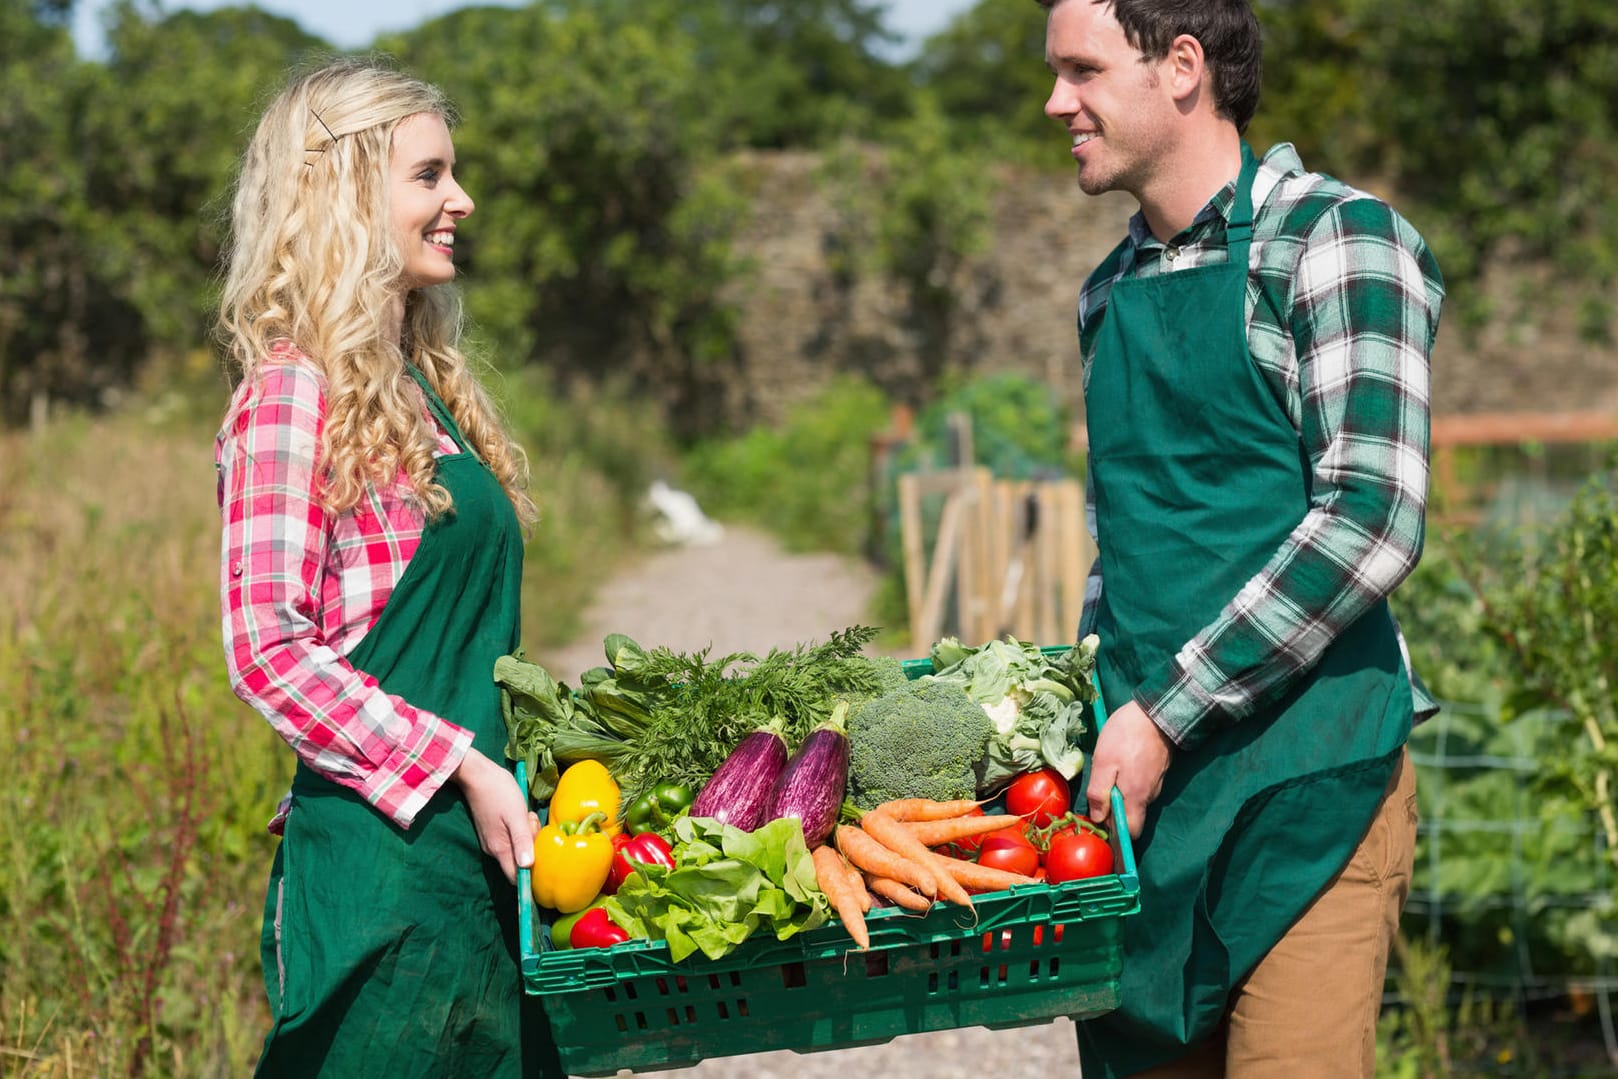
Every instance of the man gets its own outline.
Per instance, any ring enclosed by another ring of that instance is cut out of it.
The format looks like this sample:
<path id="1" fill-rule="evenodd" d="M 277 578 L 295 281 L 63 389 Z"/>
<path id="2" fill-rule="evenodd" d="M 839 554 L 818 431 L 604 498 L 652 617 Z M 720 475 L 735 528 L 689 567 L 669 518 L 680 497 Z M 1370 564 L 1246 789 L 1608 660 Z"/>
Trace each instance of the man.
<path id="1" fill-rule="evenodd" d="M 1091 195 L 1121 189 L 1140 203 L 1127 236 L 1087 280 L 1079 302 L 1096 560 L 1082 631 L 1101 634 L 1100 680 L 1111 713 L 1095 744 L 1086 797 L 1098 820 L 1116 783 L 1140 849 L 1141 913 L 1126 920 L 1122 1008 L 1078 1029 L 1084 1076 L 1370 1077 L 1387 952 L 1407 893 L 1415 833 L 1414 775 L 1404 746 L 1415 712 L 1429 705 L 1409 671 L 1386 598 L 1420 558 L 1428 461 L 1428 375 L 1444 286 L 1434 259 L 1417 232 L 1384 202 L 1303 167 L 1290 143 L 1255 157 L 1241 138 L 1258 102 L 1261 38 L 1248 0 L 1037 0 L 1048 11 L 1047 60 L 1056 82 L 1044 110 L 1070 133 L 1080 189 Z"/>

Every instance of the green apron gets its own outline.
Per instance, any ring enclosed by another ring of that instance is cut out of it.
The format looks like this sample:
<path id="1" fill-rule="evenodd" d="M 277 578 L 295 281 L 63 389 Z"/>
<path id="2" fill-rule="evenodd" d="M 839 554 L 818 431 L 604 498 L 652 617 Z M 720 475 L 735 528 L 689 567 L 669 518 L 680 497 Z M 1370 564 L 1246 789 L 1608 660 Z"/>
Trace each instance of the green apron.
<path id="1" fill-rule="evenodd" d="M 1332 642 L 1316 665 L 1279 699 L 1218 730 L 1200 748 L 1175 754 L 1137 845 L 1141 886 L 1141 913 L 1126 920 L 1120 1009 L 1077 1026 L 1085 1079 L 1130 1075 L 1176 1059 L 1217 1030 L 1231 991 L 1281 937 L 1348 860 L 1374 814 L 1412 724 L 1412 696 L 1391 616 L 1381 602 Z M 1113 287 L 1103 314 L 1085 395 L 1103 586 L 1096 614 L 1101 691 L 1114 707 L 1132 699 L 1146 675 L 1162 667 L 1262 568 L 1309 509 L 1312 474 L 1301 440 L 1250 356 L 1245 317 L 1256 161 L 1246 145 L 1227 235 L 1228 262 L 1135 279 L 1132 267 Z"/>
<path id="2" fill-rule="evenodd" d="M 564 1076 L 538 999 L 523 994 L 517 950 L 516 894 L 493 860 L 482 852 L 464 796 L 453 782 L 442 787 L 404 832 L 355 794 L 299 763 L 292 787 L 292 808 L 271 871 L 261 950 L 273 1019 L 256 1075 L 278 1079 L 442 1078 Z M 493 661 L 517 646 L 523 549 L 518 521 L 498 481 L 473 453 L 442 403 L 412 366 L 436 417 L 463 450 L 437 461 L 437 479 L 450 491 L 455 509 L 427 527 L 418 549 L 376 623 L 348 658 L 354 667 L 373 676 L 384 690 L 471 730 L 477 750 L 501 761 L 505 742 Z"/>

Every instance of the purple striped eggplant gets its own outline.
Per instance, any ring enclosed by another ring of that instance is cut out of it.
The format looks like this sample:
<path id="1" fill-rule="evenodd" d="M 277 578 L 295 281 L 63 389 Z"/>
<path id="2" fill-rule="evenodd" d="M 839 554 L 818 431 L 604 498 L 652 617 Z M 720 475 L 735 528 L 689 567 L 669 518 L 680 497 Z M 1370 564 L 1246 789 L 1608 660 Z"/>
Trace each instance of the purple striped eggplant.
<path id="1" fill-rule="evenodd" d="M 850 750 L 845 724 L 850 705 L 840 700 L 829 719 L 810 733 L 792 756 L 772 789 L 763 818 L 764 822 L 789 817 L 800 819 L 806 844 L 812 849 L 828 839 L 836 823 L 843 800 L 847 781 Z"/>
<path id="2" fill-rule="evenodd" d="M 778 720 L 753 731 L 734 748 L 700 791 L 689 810 L 689 816 L 712 818 L 746 831 L 751 831 L 766 821 L 764 814 L 770 794 L 788 761 L 789 751 Z"/>

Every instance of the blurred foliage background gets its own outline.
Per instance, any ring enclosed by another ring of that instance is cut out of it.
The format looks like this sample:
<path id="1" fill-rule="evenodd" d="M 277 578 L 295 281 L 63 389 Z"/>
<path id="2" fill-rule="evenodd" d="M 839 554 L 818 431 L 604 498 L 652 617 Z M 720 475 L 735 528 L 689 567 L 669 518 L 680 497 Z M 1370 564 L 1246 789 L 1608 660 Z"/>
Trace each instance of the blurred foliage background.
<path id="1" fill-rule="evenodd" d="M 926 349 L 947 349 L 950 267 L 984 244 L 985 203 L 1004 163 L 1067 169 L 1053 125 L 1044 117 L 1043 14 L 1031 0 L 983 0 L 898 62 L 877 0 L 544 0 L 523 7 L 466 8 L 374 45 L 445 88 L 467 118 L 457 146 L 490 228 L 469 230 L 462 252 L 471 314 L 492 358 L 508 369 L 543 363 L 565 383 L 621 377 L 660 400 L 683 436 L 710 433 L 728 417 L 703 405 L 734 359 L 735 294 L 724 286 L 749 271 L 734 242 L 749 209 L 735 171 L 739 153 L 867 147 L 892 160 L 866 188 L 868 256 L 849 267 L 898 281 L 933 328 Z M 0 284 L 0 419 L 19 423 L 37 398 L 96 405 L 152 365 L 205 343 L 231 166 L 256 112 L 288 70 L 334 50 L 287 20 L 249 8 L 169 12 L 151 0 L 119 0 L 110 10 L 105 58 L 78 57 L 69 32 L 73 0 L 5 0 L 0 16 L 0 237 L 10 257 Z M 1257 0 L 1267 36 L 1265 92 L 1252 141 L 1294 140 L 1308 164 L 1392 195 L 1435 243 L 1462 317 L 1480 320 L 1489 312 L 1463 285 L 1498 260 L 1542 261 L 1558 269 L 1559 300 L 1594 340 L 1608 333 L 1618 260 L 1617 8 L 1603 0 L 1444 0 L 1405 6 L 1363 0 Z"/>
<path id="2" fill-rule="evenodd" d="M 372 45 L 445 89 L 461 110 L 457 166 L 480 208 L 457 250 L 476 352 L 531 458 L 545 522 L 528 547 L 524 639 L 539 646 L 568 640 L 594 587 L 646 541 L 641 496 L 651 478 L 679 478 L 715 516 L 769 528 L 791 548 L 868 554 L 891 571 L 872 621 L 902 622 L 888 476 L 872 459 L 897 404 L 913 409 L 914 433 L 885 458 L 886 469 L 949 465 L 948 416 L 968 414 L 981 457 L 1008 476 L 1075 471 L 1072 368 L 1032 374 L 984 347 L 975 319 L 1000 286 L 973 269 L 1001 240 L 1010 195 L 1071 186 L 1065 140 L 1044 115 L 1043 12 L 1030 0 L 981 0 L 899 59 L 879 0 L 538 0 L 523 7 L 468 7 Z M 258 111 L 287 73 L 338 51 L 288 20 L 248 7 L 172 12 L 153 0 L 118 0 L 109 10 L 106 56 L 78 56 L 70 32 L 74 0 L 0 0 L 0 518 L 0 742 L 13 747 L 0 797 L 0 1075 L 240 1075 L 254 1057 L 265 1019 L 256 948 L 270 809 L 290 772 L 286 749 L 231 696 L 218 661 L 217 531 L 208 448 L 228 384 L 209 339 L 230 174 Z M 1386 1075 L 1611 1074 L 1601 1051 L 1550 1060 L 1547 1044 L 1590 1044 L 1618 981 L 1610 812 L 1618 749 L 1617 651 L 1599 643 L 1618 614 L 1612 488 L 1613 462 L 1586 455 L 1538 505 L 1540 526 L 1436 527 L 1420 572 L 1395 597 L 1419 669 L 1452 706 L 1413 740 L 1423 771 L 1423 852 L 1383 1038 Z M 1583 343 L 1582 362 L 1611 371 L 1618 258 L 1618 8 L 1608 0 L 1255 0 L 1267 38 L 1264 98 L 1249 141 L 1295 141 L 1306 163 L 1392 199 L 1435 245 L 1450 286 L 1445 338 L 1484 333 L 1505 306 L 1533 307 Z M 773 289 L 813 291 L 826 325 L 799 343 L 743 341 L 748 306 Z M 795 177 L 813 191 L 816 219 L 804 226 L 824 281 L 756 242 L 782 210 L 774 189 Z M 788 371 L 776 400 L 737 392 L 747 370 Z M 859 290 L 876 286 L 879 331 L 850 317 Z M 1478 451 L 1461 463 L 1499 488 L 1500 467 Z M 1072 324 L 1069 307 L 1008 316 Z M 1075 219 L 1040 220 L 1062 245 Z M 1055 291 L 1068 306 L 1079 285 L 1056 272 Z M 1513 287 L 1482 287 L 1505 269 Z"/>

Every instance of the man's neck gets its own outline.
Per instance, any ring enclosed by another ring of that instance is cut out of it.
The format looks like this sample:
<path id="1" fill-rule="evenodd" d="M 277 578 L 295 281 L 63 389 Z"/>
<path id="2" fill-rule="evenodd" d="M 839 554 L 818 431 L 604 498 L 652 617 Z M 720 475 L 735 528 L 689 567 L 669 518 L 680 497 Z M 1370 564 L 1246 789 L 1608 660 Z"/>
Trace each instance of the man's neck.
<path id="1" fill-rule="evenodd" d="M 1147 225 L 1155 238 L 1166 243 L 1192 224 L 1198 214 L 1221 189 L 1239 175 L 1241 167 L 1241 139 L 1233 125 L 1222 123 L 1183 141 L 1171 159 L 1158 170 L 1153 188 L 1137 195 Z"/>

